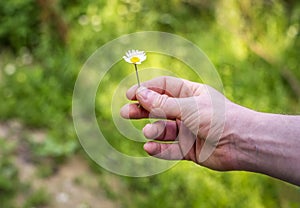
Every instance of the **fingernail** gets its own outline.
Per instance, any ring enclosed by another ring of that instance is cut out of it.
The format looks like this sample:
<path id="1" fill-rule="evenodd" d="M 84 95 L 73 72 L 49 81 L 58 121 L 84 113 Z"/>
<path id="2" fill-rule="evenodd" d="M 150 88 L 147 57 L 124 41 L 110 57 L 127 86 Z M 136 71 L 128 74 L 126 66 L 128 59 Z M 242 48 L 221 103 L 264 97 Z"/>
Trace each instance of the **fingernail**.
<path id="1" fill-rule="evenodd" d="M 158 129 L 157 128 L 153 128 L 153 125 L 151 124 L 147 124 L 143 129 L 143 134 L 144 134 L 146 138 L 150 139 L 154 139 L 158 137 L 159 135 Z"/>
<path id="2" fill-rule="evenodd" d="M 146 124 L 143 128 L 142 130 L 145 135 L 145 132 L 149 131 L 149 128 L 151 128 L 151 124 Z"/>
<path id="3" fill-rule="evenodd" d="M 151 155 L 153 155 L 157 154 L 157 144 L 154 142 L 148 142 L 146 143 L 145 143 L 143 147 L 146 152 Z"/>
<path id="4" fill-rule="evenodd" d="M 129 105 L 126 105 L 122 107 L 120 111 L 120 115 L 124 118 L 129 118 Z"/>
<path id="5" fill-rule="evenodd" d="M 149 92 L 150 91 L 146 88 L 141 86 L 141 88 L 140 86 L 137 90 L 137 95 L 144 99 L 145 101 L 147 99 Z"/>

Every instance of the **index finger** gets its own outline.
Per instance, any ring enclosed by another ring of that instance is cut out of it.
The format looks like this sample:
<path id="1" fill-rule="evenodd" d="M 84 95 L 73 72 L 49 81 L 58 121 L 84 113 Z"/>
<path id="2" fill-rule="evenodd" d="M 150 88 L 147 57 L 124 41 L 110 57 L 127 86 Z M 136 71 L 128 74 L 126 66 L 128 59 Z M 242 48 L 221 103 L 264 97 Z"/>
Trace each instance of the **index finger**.
<path id="1" fill-rule="evenodd" d="M 163 76 L 161 77 L 155 78 L 151 80 L 141 83 L 141 86 L 145 87 L 156 92 L 160 94 L 165 94 L 171 97 L 176 97 L 180 98 L 194 96 L 197 89 L 201 87 L 201 85 L 197 83 L 191 82 L 187 80 L 174 77 L 167 76 Z M 133 85 L 127 92 L 126 95 L 128 99 L 132 100 L 136 100 L 136 91 L 138 87 L 137 85 Z"/>

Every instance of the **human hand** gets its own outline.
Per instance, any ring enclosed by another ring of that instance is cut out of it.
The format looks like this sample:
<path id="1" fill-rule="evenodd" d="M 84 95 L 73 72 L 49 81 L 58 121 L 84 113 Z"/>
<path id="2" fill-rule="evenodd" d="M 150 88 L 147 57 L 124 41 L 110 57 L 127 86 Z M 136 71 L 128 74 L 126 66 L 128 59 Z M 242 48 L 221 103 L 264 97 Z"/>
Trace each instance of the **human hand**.
<path id="1" fill-rule="evenodd" d="M 161 118 L 162 120 L 146 125 L 143 129 L 144 136 L 152 140 L 144 144 L 144 149 L 152 156 L 168 160 L 177 160 L 186 159 L 215 170 L 243 170 L 265 174 L 300 186 L 300 179 L 299 174 L 300 170 L 299 155 L 300 144 L 299 140 L 300 130 L 299 126 L 300 116 L 290 115 L 271 114 L 254 111 L 231 102 L 220 93 L 209 86 L 172 77 L 159 77 L 143 83 L 141 88 L 134 86 L 127 91 L 127 97 L 132 100 L 137 100 L 139 103 L 125 105 L 121 110 L 121 115 L 125 118 L 133 119 L 152 118 Z"/>
<path id="2" fill-rule="evenodd" d="M 173 77 L 159 77 L 146 82 L 142 83 L 142 87 L 133 86 L 127 92 L 127 98 L 131 100 L 136 100 L 140 103 L 132 103 L 124 106 L 121 110 L 122 117 L 130 119 L 155 118 L 163 119 L 151 124 L 147 124 L 142 130 L 146 138 L 151 139 L 144 146 L 145 151 L 152 156 L 168 160 L 179 160 L 184 159 L 193 161 L 198 164 L 217 170 L 232 170 L 237 169 L 236 158 L 234 150 L 234 138 L 232 135 L 232 124 L 236 113 L 239 106 L 231 102 L 227 99 L 221 93 L 206 85 L 192 82 L 186 80 Z"/>

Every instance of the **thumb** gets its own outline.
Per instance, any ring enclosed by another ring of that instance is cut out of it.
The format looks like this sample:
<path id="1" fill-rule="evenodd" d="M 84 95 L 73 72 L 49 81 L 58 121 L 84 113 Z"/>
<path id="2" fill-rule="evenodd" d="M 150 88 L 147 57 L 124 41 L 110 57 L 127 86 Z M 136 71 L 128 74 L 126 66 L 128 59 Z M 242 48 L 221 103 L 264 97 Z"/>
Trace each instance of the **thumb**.
<path id="1" fill-rule="evenodd" d="M 140 104 L 145 109 L 150 113 L 151 117 L 160 118 L 177 119 L 181 119 L 181 110 L 180 99 L 171 97 L 165 94 L 160 94 L 154 91 L 148 89 L 144 87 L 141 87 L 137 89 L 136 93 L 136 97 Z"/>

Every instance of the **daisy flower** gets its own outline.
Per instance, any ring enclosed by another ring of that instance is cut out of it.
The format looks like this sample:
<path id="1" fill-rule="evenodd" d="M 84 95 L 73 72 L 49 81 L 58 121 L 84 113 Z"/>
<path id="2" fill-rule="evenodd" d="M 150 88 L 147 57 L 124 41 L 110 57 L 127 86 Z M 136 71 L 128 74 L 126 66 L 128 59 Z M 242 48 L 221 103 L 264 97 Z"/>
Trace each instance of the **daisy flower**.
<path id="1" fill-rule="evenodd" d="M 134 50 L 130 50 L 126 52 L 126 56 L 123 56 L 123 59 L 127 62 L 133 64 L 134 64 L 135 70 L 136 71 L 136 75 L 138 83 L 138 87 L 140 87 L 140 82 L 138 74 L 137 64 L 141 64 L 142 62 L 146 60 L 146 53 L 143 51 Z"/>
<path id="2" fill-rule="evenodd" d="M 132 50 L 130 50 L 126 52 L 126 56 L 123 56 L 123 59 L 127 62 L 133 64 L 140 64 L 144 61 L 146 60 L 146 55 L 144 51 Z"/>

